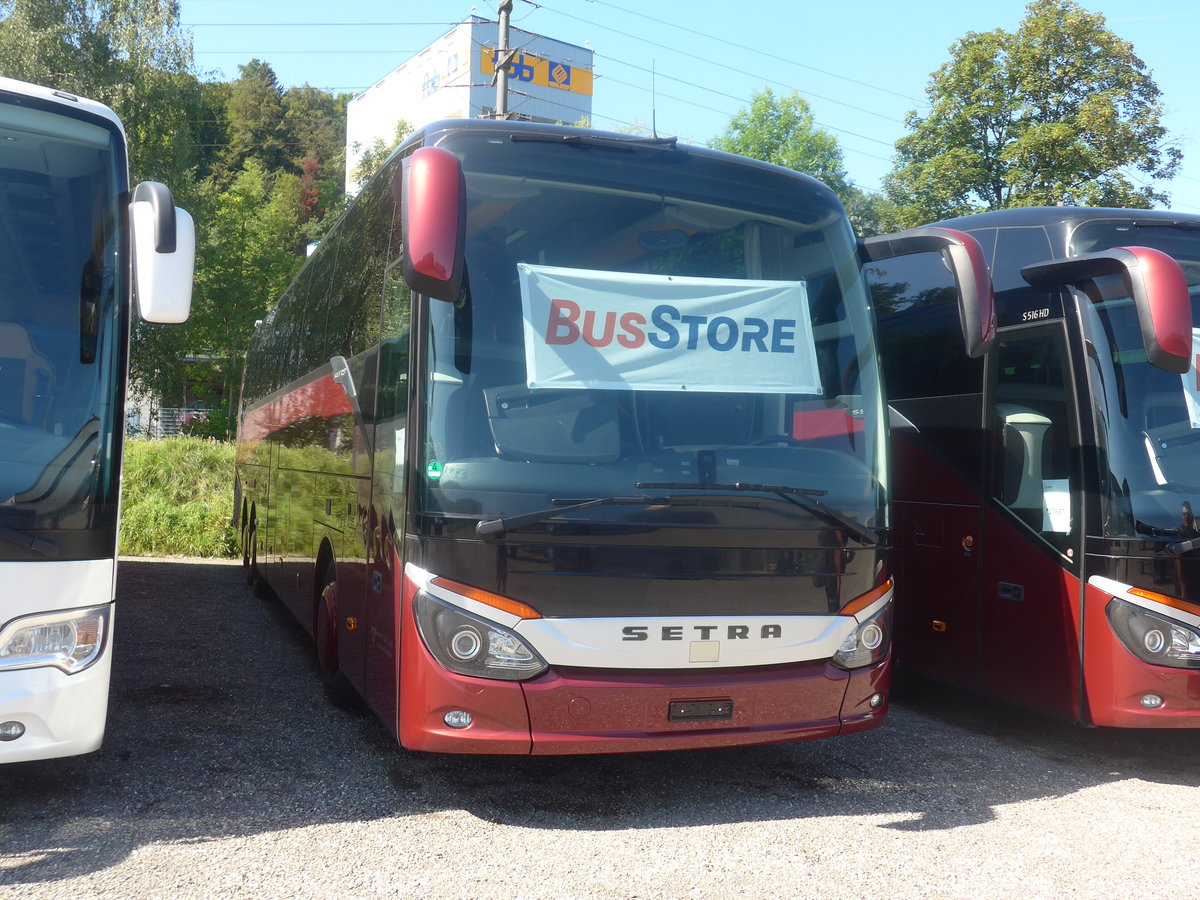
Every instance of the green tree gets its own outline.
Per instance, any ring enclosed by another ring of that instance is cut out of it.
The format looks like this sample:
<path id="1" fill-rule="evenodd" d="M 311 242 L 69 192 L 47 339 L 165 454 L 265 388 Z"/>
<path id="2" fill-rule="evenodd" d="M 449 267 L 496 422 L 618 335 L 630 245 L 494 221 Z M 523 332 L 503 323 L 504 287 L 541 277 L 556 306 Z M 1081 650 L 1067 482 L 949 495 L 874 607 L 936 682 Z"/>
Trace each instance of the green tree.
<path id="1" fill-rule="evenodd" d="M 835 137 L 816 124 L 806 100 L 794 91 L 789 96 L 778 97 L 768 88 L 753 96 L 749 108 L 740 110 L 731 120 L 724 133 L 710 143 L 713 148 L 768 162 L 807 174 L 823 182 L 838 194 L 850 186 L 843 165 L 842 153 Z"/>
<path id="2" fill-rule="evenodd" d="M 711 147 L 795 170 L 818 179 L 832 189 L 842 202 L 858 233 L 865 236 L 881 233 L 885 202 L 881 195 L 865 191 L 853 185 L 844 168 L 842 152 L 835 137 L 816 123 L 806 100 L 794 91 L 788 96 L 778 97 L 768 88 L 754 96 L 749 107 L 738 112 L 731 120 L 724 133 L 709 143 Z"/>
<path id="3" fill-rule="evenodd" d="M 135 351 L 131 360 L 131 380 L 163 397 L 165 406 L 178 405 L 186 393 L 207 392 L 207 400 L 220 409 L 235 399 L 240 380 L 242 356 L 257 319 L 262 318 L 275 304 L 303 260 L 296 250 L 302 195 L 301 177 L 287 173 L 269 173 L 251 160 L 226 189 L 211 180 L 198 188 L 196 218 L 198 227 L 196 276 L 191 317 L 185 325 L 165 326 L 135 322 Z"/>
<path id="4" fill-rule="evenodd" d="M 288 146 L 288 134 L 284 122 L 285 114 L 283 91 L 271 66 L 260 60 L 254 59 L 239 67 L 240 77 L 231 84 L 227 108 L 227 144 L 223 157 L 223 175 L 231 180 L 253 160 L 268 172 L 284 170 L 296 172 L 300 169 L 292 160 L 292 148 Z"/>
<path id="5" fill-rule="evenodd" d="M 298 169 L 302 168 L 305 160 L 316 159 L 333 180 L 344 181 L 344 169 L 346 106 L 351 94 L 334 95 L 306 84 L 300 87 L 287 90 L 282 97 L 284 111 L 283 124 L 286 132 L 291 161 Z"/>
<path id="6" fill-rule="evenodd" d="M 109 105 L 124 123 L 130 147 L 130 167 L 133 180 L 156 179 L 186 193 L 197 156 L 196 134 L 201 89 L 193 73 L 191 36 L 180 27 L 177 0 L 0 0 L 0 74 L 85 96 Z"/>
<path id="7" fill-rule="evenodd" d="M 405 120 L 401 119 L 396 124 L 392 141 L 388 142 L 381 138 L 377 140 L 363 152 L 358 164 L 354 171 L 355 181 L 360 185 L 372 176 L 401 144 L 413 129 Z M 361 149 L 361 145 L 356 143 L 355 150 Z"/>
<path id="8" fill-rule="evenodd" d="M 886 194 L 896 207 L 897 225 L 910 225 L 986 209 L 1062 203 L 1101 206 L 1146 207 L 1169 199 L 1152 185 L 1133 183 L 1134 171 L 1150 179 L 1169 179 L 1175 174 L 1182 154 L 1167 143 L 1161 117 L 1160 91 L 1131 45 L 1106 28 L 1105 16 L 1089 12 L 1070 0 L 1032 0 L 1016 31 L 970 32 L 951 47 L 951 60 L 934 72 L 926 92 L 932 109 L 924 117 L 912 112 L 907 116 L 908 133 L 897 142 L 897 160 L 885 183 Z"/>

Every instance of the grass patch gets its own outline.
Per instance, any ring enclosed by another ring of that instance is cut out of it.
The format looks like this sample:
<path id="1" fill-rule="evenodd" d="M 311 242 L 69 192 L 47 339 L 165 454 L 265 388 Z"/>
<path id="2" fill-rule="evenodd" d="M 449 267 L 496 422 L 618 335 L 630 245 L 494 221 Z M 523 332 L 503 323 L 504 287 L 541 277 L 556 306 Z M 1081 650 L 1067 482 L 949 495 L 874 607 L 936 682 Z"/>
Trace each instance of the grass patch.
<path id="1" fill-rule="evenodd" d="M 230 526 L 234 477 L 234 445 L 205 438 L 180 436 L 157 441 L 127 440 L 125 444 L 123 496 L 121 514 L 119 553 L 133 556 L 171 556 L 234 557 L 239 555 L 237 535 Z"/>

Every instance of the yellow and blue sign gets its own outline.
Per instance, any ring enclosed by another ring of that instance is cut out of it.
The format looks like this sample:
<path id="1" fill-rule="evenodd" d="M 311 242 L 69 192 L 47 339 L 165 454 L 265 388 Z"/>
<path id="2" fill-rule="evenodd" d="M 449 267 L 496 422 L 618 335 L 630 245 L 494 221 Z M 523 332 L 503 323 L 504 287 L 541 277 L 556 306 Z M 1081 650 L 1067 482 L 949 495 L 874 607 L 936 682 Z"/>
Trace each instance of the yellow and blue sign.
<path id="1" fill-rule="evenodd" d="M 587 96 L 592 96 L 593 75 L 591 70 L 572 66 L 565 63 L 544 59 L 523 51 L 517 51 L 509 68 L 509 78 L 519 82 L 558 89 Z M 484 76 L 494 76 L 498 51 L 485 45 L 481 50 L 481 71 Z"/>

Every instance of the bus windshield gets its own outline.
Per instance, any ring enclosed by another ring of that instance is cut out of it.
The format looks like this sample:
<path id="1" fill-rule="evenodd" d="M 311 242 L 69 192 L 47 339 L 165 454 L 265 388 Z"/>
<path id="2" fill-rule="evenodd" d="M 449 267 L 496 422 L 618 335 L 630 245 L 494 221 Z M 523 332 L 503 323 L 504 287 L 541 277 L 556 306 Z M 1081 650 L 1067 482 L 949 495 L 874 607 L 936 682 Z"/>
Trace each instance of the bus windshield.
<path id="1" fill-rule="evenodd" d="M 1182 376 L 1155 367 L 1147 362 L 1133 300 L 1125 298 L 1084 305 L 1089 374 L 1096 411 L 1100 446 L 1107 449 L 1105 526 L 1107 534 L 1115 536 L 1182 535 L 1186 538 L 1198 536 L 1189 511 L 1200 510 L 1200 391 L 1194 359 L 1200 348 L 1200 327 L 1193 331 L 1193 367 Z M 1170 254 L 1180 265 L 1188 282 L 1194 326 L 1200 322 L 1200 227 L 1180 225 L 1094 222 L 1081 226 L 1072 237 L 1073 254 L 1125 246 L 1148 246 Z"/>
<path id="2" fill-rule="evenodd" d="M 574 521 L 689 526 L 713 520 L 696 507 L 724 503 L 735 517 L 770 507 L 773 515 L 814 517 L 865 542 L 883 522 L 883 425 L 873 333 L 851 229 L 830 192 L 746 161 L 731 179 L 729 158 L 666 152 L 654 143 L 618 149 L 609 142 L 499 139 L 465 132 L 442 143 L 463 160 L 468 202 L 465 298 L 457 304 L 431 302 L 426 342 L 423 458 L 417 464 L 422 512 L 433 517 L 526 517 L 568 502 L 618 499 L 546 517 Z"/>
<path id="3" fill-rule="evenodd" d="M 117 435 L 124 362 L 120 352 L 124 319 L 120 302 L 125 274 L 118 262 L 121 238 L 117 208 L 125 161 L 122 136 L 114 126 L 9 101 L 0 93 L 0 529 L 0 558 L 35 558 L 40 554 L 71 558 L 96 558 L 111 555 L 117 503 Z M 110 535 L 98 543 L 86 533 L 99 528 Z"/>

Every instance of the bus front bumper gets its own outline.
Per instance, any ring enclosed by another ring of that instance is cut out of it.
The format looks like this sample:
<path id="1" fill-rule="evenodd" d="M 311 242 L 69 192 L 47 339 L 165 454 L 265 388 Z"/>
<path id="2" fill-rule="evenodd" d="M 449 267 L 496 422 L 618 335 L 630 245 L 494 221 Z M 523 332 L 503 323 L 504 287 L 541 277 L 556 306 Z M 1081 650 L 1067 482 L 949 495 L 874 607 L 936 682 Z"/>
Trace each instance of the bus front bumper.
<path id="1" fill-rule="evenodd" d="M 558 755 L 633 752 L 741 746 L 828 737 L 879 727 L 886 717 L 890 656 L 878 664 L 847 672 L 823 660 L 755 669 L 694 672 L 612 672 L 559 668 L 525 683 L 503 683 L 463 677 L 441 670 L 432 659 L 427 660 L 419 695 L 404 694 L 398 732 L 402 745 L 413 750 L 450 753 Z M 466 727 L 449 727 L 447 720 L 462 722 L 466 712 L 472 723 Z"/>
<path id="2" fill-rule="evenodd" d="M 111 668 L 111 652 L 106 649 L 103 656 L 85 670 L 69 676 L 53 666 L 0 672 L 0 732 L 7 723 L 20 723 L 24 733 L 12 740 L 0 739 L 0 764 L 70 756 L 92 752 L 101 746 L 105 728 Z"/>

